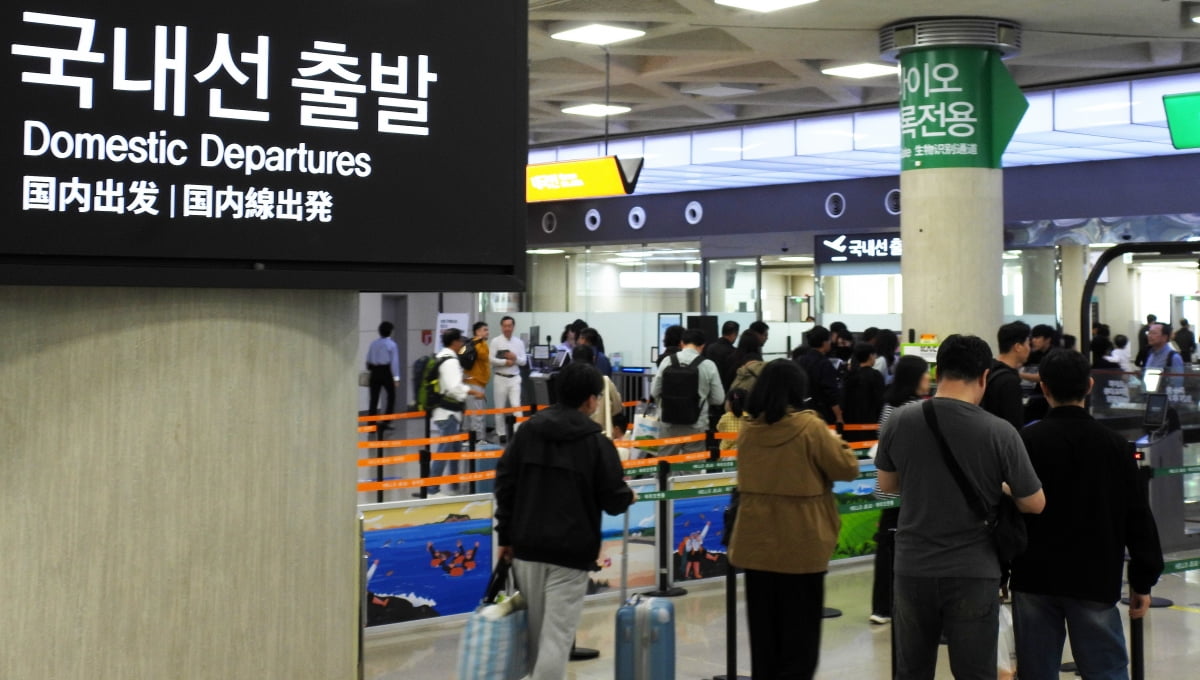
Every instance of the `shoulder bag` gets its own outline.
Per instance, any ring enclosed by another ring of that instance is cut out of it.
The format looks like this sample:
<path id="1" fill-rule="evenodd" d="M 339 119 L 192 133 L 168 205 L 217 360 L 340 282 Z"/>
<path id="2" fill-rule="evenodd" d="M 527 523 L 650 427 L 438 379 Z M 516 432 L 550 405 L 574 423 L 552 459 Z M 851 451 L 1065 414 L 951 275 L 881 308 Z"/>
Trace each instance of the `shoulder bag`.
<path id="1" fill-rule="evenodd" d="M 1002 565 L 1006 565 L 1025 550 L 1027 541 L 1027 532 L 1023 517 L 1012 498 L 1006 494 L 1002 494 L 994 517 L 988 512 L 985 502 L 971 485 L 954 457 L 944 436 L 940 429 L 932 399 L 928 399 L 921 406 L 927 424 L 936 436 L 946 465 L 959 487 L 968 505 L 975 514 L 984 520 L 991 536 Z"/>

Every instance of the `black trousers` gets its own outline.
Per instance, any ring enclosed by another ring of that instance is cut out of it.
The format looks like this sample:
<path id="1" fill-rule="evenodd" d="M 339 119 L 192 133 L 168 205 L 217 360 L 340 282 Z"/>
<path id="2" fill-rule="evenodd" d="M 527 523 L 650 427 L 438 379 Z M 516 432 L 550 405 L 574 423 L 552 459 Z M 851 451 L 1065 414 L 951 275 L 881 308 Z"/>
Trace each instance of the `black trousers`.
<path id="1" fill-rule="evenodd" d="M 746 569 L 745 574 L 746 603 L 750 637 L 752 676 L 755 680 L 812 680 L 818 664 L 824 593 L 825 572 L 810 574 L 788 574 Z"/>
<path id="2" fill-rule="evenodd" d="M 877 547 L 874 559 L 874 575 L 872 595 L 872 613 L 892 617 L 893 585 L 893 572 L 895 541 L 899 512 L 899 508 L 882 509 L 878 531 L 875 536 Z"/>
<path id="3" fill-rule="evenodd" d="M 378 415 L 377 404 L 382 387 L 387 397 L 387 407 L 386 414 L 395 413 L 395 399 L 396 393 L 394 379 L 390 367 L 386 365 L 372 365 L 368 366 L 370 374 L 369 389 L 369 415 Z"/>

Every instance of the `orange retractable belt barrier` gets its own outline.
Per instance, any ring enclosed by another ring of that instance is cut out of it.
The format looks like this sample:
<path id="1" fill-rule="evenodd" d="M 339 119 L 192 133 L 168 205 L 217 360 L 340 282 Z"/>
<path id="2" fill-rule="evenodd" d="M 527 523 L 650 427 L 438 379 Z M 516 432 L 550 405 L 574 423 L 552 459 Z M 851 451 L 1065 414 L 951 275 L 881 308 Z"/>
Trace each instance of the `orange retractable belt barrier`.
<path id="1" fill-rule="evenodd" d="M 362 467 L 381 466 L 400 464 L 420 461 L 420 453 L 415 453 L 396 456 L 392 456 L 380 458 L 362 459 L 358 460 L 358 466 Z"/>
<path id="2" fill-rule="evenodd" d="M 513 407 L 487 409 L 467 410 L 463 412 L 466 415 L 493 415 L 513 413 L 521 413 L 530 410 L 531 406 L 517 406 Z"/>
<path id="3" fill-rule="evenodd" d="M 627 448 L 641 448 L 662 446 L 706 441 L 707 437 L 706 433 L 697 433 L 697 434 L 659 439 L 625 440 L 616 440 L 613 442 L 615 446 Z"/>
<path id="4" fill-rule="evenodd" d="M 437 444 L 468 441 L 470 437 L 470 433 L 459 433 L 459 434 L 435 437 L 403 440 L 361 441 L 357 443 L 358 448 L 399 448 L 415 446 L 425 446 Z"/>
<path id="5" fill-rule="evenodd" d="M 396 414 L 387 414 L 371 416 L 358 416 L 358 422 L 370 423 L 373 422 L 397 420 L 417 418 L 421 418 L 426 415 L 426 411 L 415 411 Z"/>
<path id="6" fill-rule="evenodd" d="M 376 482 L 359 482 L 357 488 L 359 492 L 381 491 L 422 487 L 427 486 L 439 486 L 444 484 L 465 483 L 494 479 L 496 474 L 495 470 L 489 471 L 435 477 L 392 480 Z"/>
<path id="7" fill-rule="evenodd" d="M 374 425 L 367 425 L 363 426 L 358 426 L 357 431 L 361 433 L 365 433 L 376 432 L 378 428 Z"/>

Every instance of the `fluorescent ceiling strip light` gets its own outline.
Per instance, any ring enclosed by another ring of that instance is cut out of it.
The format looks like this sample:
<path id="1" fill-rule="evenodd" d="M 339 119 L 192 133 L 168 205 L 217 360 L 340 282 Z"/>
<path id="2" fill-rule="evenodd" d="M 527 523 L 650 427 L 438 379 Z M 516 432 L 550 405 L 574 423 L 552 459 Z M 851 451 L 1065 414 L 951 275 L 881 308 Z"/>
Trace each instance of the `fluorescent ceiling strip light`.
<path id="1" fill-rule="evenodd" d="M 826 75 L 859 79 L 898 75 L 900 67 L 893 65 L 886 65 L 871 63 L 858 64 L 836 67 L 825 68 L 820 71 Z"/>
<path id="2" fill-rule="evenodd" d="M 538 255 L 551 255 L 562 254 L 566 251 L 559 249 L 551 249 L 548 248 L 544 249 L 535 249 L 527 250 L 525 254 Z"/>
<path id="3" fill-rule="evenodd" d="M 618 277 L 619 287 L 635 289 L 696 289 L 700 287 L 700 272 L 619 272 Z"/>
<path id="4" fill-rule="evenodd" d="M 765 13 L 771 12 L 792 7 L 816 2 L 818 0 L 715 0 L 716 4 Z"/>
<path id="5" fill-rule="evenodd" d="M 595 45 L 606 45 L 643 36 L 645 35 L 645 31 L 634 29 L 601 24 L 591 24 L 552 34 L 551 38 L 559 40 L 570 41 Z"/>
<path id="6" fill-rule="evenodd" d="M 596 117 L 602 117 L 627 113 L 631 111 L 630 107 L 615 105 L 590 104 L 561 108 L 562 113 L 585 116 Z"/>

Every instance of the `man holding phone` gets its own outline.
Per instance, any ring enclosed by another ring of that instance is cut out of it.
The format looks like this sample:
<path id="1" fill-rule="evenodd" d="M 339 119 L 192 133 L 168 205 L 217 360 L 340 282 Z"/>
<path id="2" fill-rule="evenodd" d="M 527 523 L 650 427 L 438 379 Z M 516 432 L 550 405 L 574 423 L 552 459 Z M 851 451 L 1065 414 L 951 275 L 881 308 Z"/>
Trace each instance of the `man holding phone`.
<path id="1" fill-rule="evenodd" d="M 496 408 L 505 408 L 522 405 L 520 368 L 527 365 L 528 361 L 524 344 L 519 337 L 514 337 L 515 320 L 510 316 L 505 316 L 500 320 L 502 335 L 491 342 L 491 346 L 494 350 L 491 362 L 494 378 L 493 391 Z M 511 433 L 507 432 L 504 415 L 498 414 L 496 418 L 496 431 L 502 433 L 502 441 L 506 442 Z"/>

